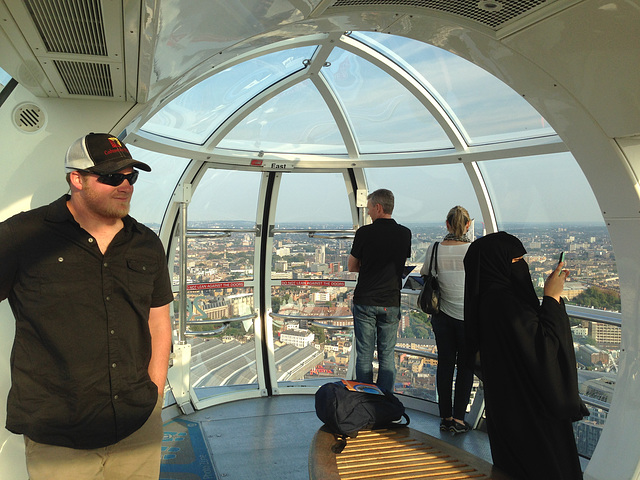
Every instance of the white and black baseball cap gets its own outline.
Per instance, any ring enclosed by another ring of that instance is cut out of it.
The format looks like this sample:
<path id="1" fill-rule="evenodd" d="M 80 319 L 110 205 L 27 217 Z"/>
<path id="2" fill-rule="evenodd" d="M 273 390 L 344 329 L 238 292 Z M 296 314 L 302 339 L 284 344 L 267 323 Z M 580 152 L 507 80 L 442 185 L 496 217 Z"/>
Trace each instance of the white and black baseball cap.
<path id="1" fill-rule="evenodd" d="M 79 170 L 83 170 L 102 175 L 118 172 L 124 168 L 133 167 L 149 172 L 151 171 L 150 166 L 142 162 L 133 159 L 127 147 L 116 137 L 112 135 L 104 133 L 90 133 L 75 141 L 69 148 L 66 154 L 65 163 L 65 168 L 67 172 Z"/>

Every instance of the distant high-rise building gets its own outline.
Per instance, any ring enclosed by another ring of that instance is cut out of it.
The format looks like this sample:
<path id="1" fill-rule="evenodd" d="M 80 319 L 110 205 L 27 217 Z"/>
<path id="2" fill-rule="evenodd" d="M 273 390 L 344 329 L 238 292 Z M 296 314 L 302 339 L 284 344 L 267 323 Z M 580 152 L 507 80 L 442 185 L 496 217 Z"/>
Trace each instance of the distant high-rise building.
<path id="1" fill-rule="evenodd" d="M 590 335 L 600 347 L 619 347 L 621 343 L 621 330 L 619 326 L 604 324 L 602 323 L 590 322 Z"/>

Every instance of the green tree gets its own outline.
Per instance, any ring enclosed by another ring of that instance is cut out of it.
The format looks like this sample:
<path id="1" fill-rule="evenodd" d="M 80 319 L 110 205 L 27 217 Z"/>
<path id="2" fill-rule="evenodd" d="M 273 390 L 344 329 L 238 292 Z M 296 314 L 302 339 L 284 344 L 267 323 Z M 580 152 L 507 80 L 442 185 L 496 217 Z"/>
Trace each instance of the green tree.
<path id="1" fill-rule="evenodd" d="M 324 328 L 319 327 L 311 325 L 307 328 L 315 335 L 315 339 L 316 343 L 324 344 L 326 341 L 326 332 Z"/>
<path id="2" fill-rule="evenodd" d="M 271 302 L 272 310 L 274 313 L 278 313 L 282 303 L 282 299 L 283 298 L 274 296 L 271 298 Z"/>
<path id="3" fill-rule="evenodd" d="M 619 294 L 597 287 L 591 287 L 586 290 L 572 299 L 572 303 L 576 305 L 596 308 L 599 309 L 613 310 L 620 311 L 621 303 Z"/>

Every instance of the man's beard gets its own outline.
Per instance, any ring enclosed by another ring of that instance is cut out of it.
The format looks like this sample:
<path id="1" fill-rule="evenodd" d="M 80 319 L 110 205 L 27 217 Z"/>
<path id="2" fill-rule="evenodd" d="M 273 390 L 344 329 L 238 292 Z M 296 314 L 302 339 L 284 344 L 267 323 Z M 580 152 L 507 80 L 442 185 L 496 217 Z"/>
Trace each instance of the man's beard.
<path id="1" fill-rule="evenodd" d="M 110 197 L 101 196 L 85 182 L 83 192 L 84 199 L 88 209 L 94 213 L 107 218 L 124 218 L 129 213 L 130 207 L 130 195 L 127 202 L 123 202 Z"/>

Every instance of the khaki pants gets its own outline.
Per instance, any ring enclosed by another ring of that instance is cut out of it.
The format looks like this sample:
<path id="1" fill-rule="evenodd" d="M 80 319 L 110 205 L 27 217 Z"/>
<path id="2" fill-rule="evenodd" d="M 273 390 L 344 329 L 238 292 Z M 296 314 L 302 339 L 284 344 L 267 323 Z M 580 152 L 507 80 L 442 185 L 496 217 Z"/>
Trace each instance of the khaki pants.
<path id="1" fill-rule="evenodd" d="M 162 400 L 160 397 L 150 417 L 140 429 L 116 444 L 101 448 L 85 450 L 42 444 L 33 441 L 25 436 L 26 456 L 27 468 L 30 480 L 158 480 L 159 476 L 163 431 L 161 415 Z"/>

